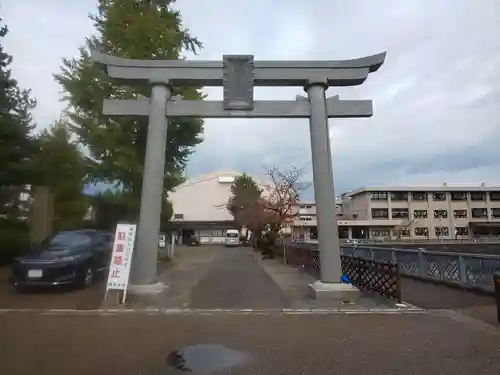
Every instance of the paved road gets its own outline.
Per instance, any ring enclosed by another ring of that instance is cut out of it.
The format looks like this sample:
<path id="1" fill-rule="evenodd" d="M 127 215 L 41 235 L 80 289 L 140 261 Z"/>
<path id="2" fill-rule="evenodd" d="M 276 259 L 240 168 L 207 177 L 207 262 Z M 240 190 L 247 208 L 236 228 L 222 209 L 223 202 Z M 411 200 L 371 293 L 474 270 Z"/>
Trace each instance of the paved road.
<path id="1" fill-rule="evenodd" d="M 162 375 L 179 373 L 166 365 L 168 354 L 187 345 L 208 344 L 219 344 L 248 355 L 250 362 L 232 370 L 231 374 L 273 375 L 298 374 L 324 375 L 333 374 L 354 375 L 419 374 L 434 375 L 497 374 L 500 367 L 500 336 L 498 332 L 481 330 L 470 323 L 465 323 L 432 314 L 408 315 L 242 315 L 226 314 L 204 315 L 169 315 L 125 314 L 111 316 L 83 315 L 45 315 L 30 313 L 0 314 L 0 373 L 7 375 L 115 375 Z"/>
<path id="2" fill-rule="evenodd" d="M 245 247 L 227 248 L 221 246 L 217 249 L 218 253 L 209 271 L 199 282 L 192 292 L 189 307 L 202 309 L 219 308 L 234 309 L 243 308 L 262 309 L 285 308 L 290 306 L 284 293 L 271 278 L 257 263 L 250 252 L 254 250 Z"/>

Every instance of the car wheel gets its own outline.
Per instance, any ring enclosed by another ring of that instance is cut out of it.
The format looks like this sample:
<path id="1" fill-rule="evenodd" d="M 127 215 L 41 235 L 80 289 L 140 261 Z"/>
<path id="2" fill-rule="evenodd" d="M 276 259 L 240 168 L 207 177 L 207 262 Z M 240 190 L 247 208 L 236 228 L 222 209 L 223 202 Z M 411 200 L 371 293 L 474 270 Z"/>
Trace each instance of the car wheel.
<path id="1" fill-rule="evenodd" d="M 92 283 L 94 278 L 94 274 L 93 267 L 91 266 L 87 266 L 84 270 L 82 274 L 80 285 L 82 288 L 86 288 L 90 286 Z"/>

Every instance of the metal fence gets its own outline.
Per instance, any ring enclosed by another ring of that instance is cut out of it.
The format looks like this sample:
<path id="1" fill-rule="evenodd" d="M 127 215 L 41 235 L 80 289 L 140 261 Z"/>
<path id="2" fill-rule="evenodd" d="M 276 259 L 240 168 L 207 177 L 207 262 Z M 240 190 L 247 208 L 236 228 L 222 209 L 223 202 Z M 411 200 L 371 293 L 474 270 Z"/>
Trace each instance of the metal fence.
<path id="1" fill-rule="evenodd" d="M 442 252 L 421 250 L 401 249 L 387 249 L 375 247 L 363 246 L 342 246 L 342 253 L 348 255 L 377 260 L 386 260 L 394 262 L 399 265 L 401 274 L 438 282 L 457 285 L 463 287 L 483 290 L 488 292 L 493 290 L 493 273 L 500 268 L 500 256 L 494 255 Z"/>
<path id="2" fill-rule="evenodd" d="M 352 284 L 362 290 L 371 291 L 396 300 L 401 302 L 401 290 L 399 266 L 395 263 L 390 261 L 370 259 L 359 257 L 354 254 L 341 255 L 342 273 L 347 276 Z M 306 245 L 294 245 L 285 245 L 283 255 L 286 263 L 297 266 L 314 276 L 319 278 L 320 262 L 319 251 Z"/>
<path id="3" fill-rule="evenodd" d="M 500 268 L 500 255 L 495 255 L 434 251 L 428 251 L 421 249 L 405 249 L 362 246 L 353 246 L 341 245 L 342 254 L 369 259 L 390 261 L 398 264 L 401 274 L 408 276 L 454 285 L 466 288 L 477 289 L 489 292 L 493 291 L 493 273 Z M 295 247 L 317 251 L 317 244 L 303 244 L 288 245 Z"/>
<path id="4" fill-rule="evenodd" d="M 341 258 L 343 274 L 347 276 L 352 284 L 360 289 L 375 292 L 383 296 L 394 299 L 401 302 L 402 298 L 399 268 L 397 264 L 389 261 L 382 261 L 342 255 Z"/>
<path id="5" fill-rule="evenodd" d="M 500 244 L 500 237 L 482 237 L 484 238 L 466 239 L 425 239 L 374 239 L 376 238 L 368 239 L 339 239 L 341 245 L 373 245 L 378 244 L 391 246 L 392 245 L 405 244 L 412 245 L 437 245 L 446 244 L 450 245 L 459 244 Z M 303 240 L 301 241 L 296 239 L 294 243 L 317 244 L 317 240 Z"/>

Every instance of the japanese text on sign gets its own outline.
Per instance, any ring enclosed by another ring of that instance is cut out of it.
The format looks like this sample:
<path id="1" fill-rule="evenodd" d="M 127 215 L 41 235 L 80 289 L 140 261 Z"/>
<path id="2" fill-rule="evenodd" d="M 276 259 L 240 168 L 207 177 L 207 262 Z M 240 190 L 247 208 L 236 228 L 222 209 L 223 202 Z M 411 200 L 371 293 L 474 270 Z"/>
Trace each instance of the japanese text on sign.
<path id="1" fill-rule="evenodd" d="M 134 248 L 136 229 L 136 225 L 128 224 L 118 224 L 116 230 L 111 259 L 107 284 L 107 290 L 126 290 L 127 288 L 130 272 L 132 256 Z"/>

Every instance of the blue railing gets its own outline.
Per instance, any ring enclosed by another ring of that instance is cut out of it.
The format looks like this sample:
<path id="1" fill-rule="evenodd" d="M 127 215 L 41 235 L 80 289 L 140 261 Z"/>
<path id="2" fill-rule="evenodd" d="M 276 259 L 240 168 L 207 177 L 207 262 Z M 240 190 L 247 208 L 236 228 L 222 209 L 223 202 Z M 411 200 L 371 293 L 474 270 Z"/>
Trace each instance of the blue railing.
<path id="1" fill-rule="evenodd" d="M 346 255 L 351 255 L 369 259 L 384 260 L 395 262 L 399 265 L 401 274 L 446 283 L 454 284 L 470 288 L 475 288 L 489 291 L 493 291 L 493 273 L 500 268 L 500 256 L 494 255 L 444 252 L 420 250 L 400 249 L 387 249 L 371 247 L 355 246 L 342 246 L 342 252 Z"/>
<path id="2" fill-rule="evenodd" d="M 433 251 L 406 249 L 373 247 L 367 246 L 351 246 L 341 245 L 342 254 L 369 259 L 390 261 L 399 264 L 400 274 L 443 283 L 456 285 L 467 288 L 479 289 L 489 292 L 493 291 L 493 273 L 500 268 L 500 255 L 494 255 Z M 307 248 L 313 251 L 317 251 L 317 244 L 294 243 L 289 245 L 301 248 Z"/>

